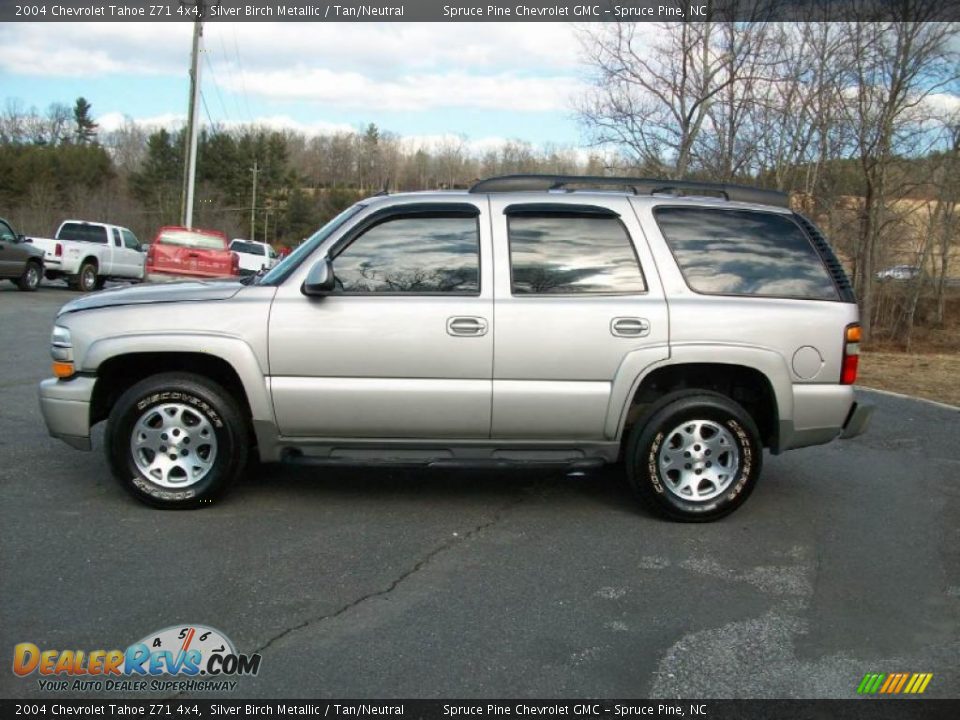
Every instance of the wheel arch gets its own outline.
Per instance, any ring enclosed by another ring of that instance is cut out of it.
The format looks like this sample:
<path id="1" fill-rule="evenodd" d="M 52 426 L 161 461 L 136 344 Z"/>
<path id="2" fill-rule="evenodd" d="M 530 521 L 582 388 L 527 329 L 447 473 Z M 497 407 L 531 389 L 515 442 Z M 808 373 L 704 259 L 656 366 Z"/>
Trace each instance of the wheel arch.
<path id="1" fill-rule="evenodd" d="M 106 418 L 112 406 L 123 392 L 137 382 L 154 374 L 173 371 L 189 372 L 214 380 L 234 396 L 249 420 L 275 424 L 264 373 L 251 348 L 243 341 L 227 338 L 182 338 L 160 335 L 109 339 L 98 341 L 89 348 L 83 362 L 84 372 L 95 372 L 98 378 L 91 401 L 91 425 Z M 136 344 L 136 350 L 131 349 L 131 344 Z"/>
<path id="2" fill-rule="evenodd" d="M 607 415 L 607 435 L 623 443 L 632 426 L 646 415 L 648 410 L 667 394 L 681 390 L 698 389 L 718 392 L 740 403 L 750 413 L 760 430 L 763 444 L 774 452 L 779 450 L 780 440 L 779 436 L 780 418 L 792 416 L 793 398 L 790 376 L 781 356 L 771 351 L 724 347 L 711 353 L 674 351 L 668 360 L 650 365 L 630 383 L 628 392 L 623 392 L 623 400 Z"/>

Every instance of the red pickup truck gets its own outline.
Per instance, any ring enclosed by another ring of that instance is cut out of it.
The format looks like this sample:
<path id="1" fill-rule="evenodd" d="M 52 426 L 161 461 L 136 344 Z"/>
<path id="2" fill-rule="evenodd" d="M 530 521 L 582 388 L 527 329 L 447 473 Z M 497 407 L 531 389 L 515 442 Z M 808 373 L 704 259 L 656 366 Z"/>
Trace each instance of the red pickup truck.
<path id="1" fill-rule="evenodd" d="M 239 257 L 228 249 L 228 238 L 222 232 L 177 226 L 163 226 L 158 232 L 148 250 L 145 267 L 147 280 L 156 282 L 183 279 L 235 277 L 239 275 Z"/>

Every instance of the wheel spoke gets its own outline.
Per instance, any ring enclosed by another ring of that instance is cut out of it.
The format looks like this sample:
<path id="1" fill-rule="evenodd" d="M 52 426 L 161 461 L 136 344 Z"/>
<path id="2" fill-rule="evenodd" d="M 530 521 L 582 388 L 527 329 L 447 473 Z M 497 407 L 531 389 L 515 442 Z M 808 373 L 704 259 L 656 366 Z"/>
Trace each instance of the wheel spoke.
<path id="1" fill-rule="evenodd" d="M 658 451 L 658 467 L 670 492 L 688 502 L 706 502 L 720 495 L 731 485 L 740 467 L 740 456 L 736 440 L 728 429 L 716 420 L 695 419 L 683 422 L 665 434 L 665 441 Z"/>
<path id="2" fill-rule="evenodd" d="M 218 453 L 217 437 L 209 420 L 194 409 L 182 403 L 165 403 L 146 410 L 134 424 L 130 437 L 130 449 L 135 464 L 142 474 L 158 485 L 170 488 L 184 488 L 201 481 L 215 465 Z"/>

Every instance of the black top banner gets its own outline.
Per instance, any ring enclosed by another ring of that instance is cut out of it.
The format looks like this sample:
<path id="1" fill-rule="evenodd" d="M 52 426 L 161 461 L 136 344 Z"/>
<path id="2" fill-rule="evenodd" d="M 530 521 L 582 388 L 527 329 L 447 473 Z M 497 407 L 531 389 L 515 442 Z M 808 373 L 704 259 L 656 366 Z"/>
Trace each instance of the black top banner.
<path id="1" fill-rule="evenodd" d="M 560 0 L 542 0 L 479 2 L 471 0 L 373 0 L 369 2 L 305 0 L 0 0 L 0 22 L 190 22 L 195 21 L 268 22 L 485 22 L 557 22 L 772 21 L 960 21 L 960 4 L 949 0 L 742 0 Z"/>
<path id="2" fill-rule="evenodd" d="M 275 717 L 339 720 L 382 720 L 392 718 L 411 720 L 458 720 L 477 718 L 505 718 L 509 720 L 525 720 L 569 718 L 573 720 L 595 720 L 600 717 L 615 720 L 643 720 L 647 718 L 684 718 L 698 720 L 941 720 L 960 718 L 960 700 L 881 700 L 873 699 L 851 700 L 483 700 L 201 700 L 186 699 L 165 700 L 0 700 L 0 717 L 100 717 L 111 718 L 148 717 L 169 719 L 184 718 Z"/>

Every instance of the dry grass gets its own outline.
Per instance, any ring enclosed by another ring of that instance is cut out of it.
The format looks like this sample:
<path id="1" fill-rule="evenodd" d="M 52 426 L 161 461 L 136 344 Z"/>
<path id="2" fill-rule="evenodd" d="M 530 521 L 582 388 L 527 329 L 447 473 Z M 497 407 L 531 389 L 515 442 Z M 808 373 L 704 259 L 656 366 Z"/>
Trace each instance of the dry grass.
<path id="1" fill-rule="evenodd" d="M 960 407 L 960 354 L 916 354 L 864 351 L 861 355 L 857 384 L 865 387 L 881 389 L 926 398 Z"/>

